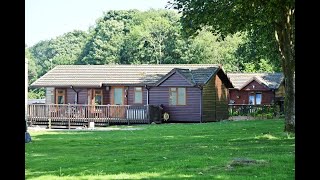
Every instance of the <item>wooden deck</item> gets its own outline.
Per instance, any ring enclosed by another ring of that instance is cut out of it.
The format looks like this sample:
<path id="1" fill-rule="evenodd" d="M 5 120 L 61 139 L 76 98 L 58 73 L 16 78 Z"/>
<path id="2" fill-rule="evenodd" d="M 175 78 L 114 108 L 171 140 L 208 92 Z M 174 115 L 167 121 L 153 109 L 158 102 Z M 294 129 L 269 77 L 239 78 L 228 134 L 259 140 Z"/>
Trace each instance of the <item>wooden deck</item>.
<path id="1" fill-rule="evenodd" d="M 28 107 L 28 125 L 44 125 L 49 127 L 56 126 L 68 127 L 69 128 L 73 126 L 88 126 L 90 122 L 94 122 L 95 126 L 107 126 L 111 124 L 121 124 L 144 123 L 150 123 L 149 107 L 146 105 L 137 106 L 127 105 L 91 105 L 69 104 L 29 104 Z"/>

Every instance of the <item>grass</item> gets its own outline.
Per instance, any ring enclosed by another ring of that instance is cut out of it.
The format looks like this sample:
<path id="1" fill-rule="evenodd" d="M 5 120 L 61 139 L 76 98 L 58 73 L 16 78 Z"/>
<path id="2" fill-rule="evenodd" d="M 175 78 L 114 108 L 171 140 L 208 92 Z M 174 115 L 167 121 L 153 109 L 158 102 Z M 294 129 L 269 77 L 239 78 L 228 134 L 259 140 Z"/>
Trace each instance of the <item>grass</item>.
<path id="1" fill-rule="evenodd" d="M 29 131 L 32 137 L 32 142 L 25 144 L 25 171 L 26 179 L 129 179 L 233 179 L 268 179 L 291 180 L 295 179 L 295 135 L 283 133 L 284 119 L 278 120 L 227 121 L 211 123 L 191 124 L 133 125 L 141 130 L 87 131 Z M 116 126 L 122 128 L 128 126 Z"/>

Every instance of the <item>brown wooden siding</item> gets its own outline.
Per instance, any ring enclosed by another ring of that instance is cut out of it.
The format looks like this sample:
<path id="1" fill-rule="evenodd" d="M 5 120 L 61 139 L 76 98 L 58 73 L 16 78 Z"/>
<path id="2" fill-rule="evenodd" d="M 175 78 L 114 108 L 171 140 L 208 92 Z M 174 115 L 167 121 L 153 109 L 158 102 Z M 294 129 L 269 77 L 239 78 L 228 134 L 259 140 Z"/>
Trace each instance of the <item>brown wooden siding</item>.
<path id="1" fill-rule="evenodd" d="M 216 100 L 216 92 L 214 84 L 214 78 L 213 78 L 203 87 L 202 102 L 202 121 L 205 122 L 216 121 L 215 110 L 216 112 L 216 106 L 215 102 Z"/>
<path id="2" fill-rule="evenodd" d="M 261 84 L 256 81 L 252 81 L 252 82 L 248 84 L 248 85 L 243 88 L 242 89 L 242 90 L 249 91 L 269 91 L 270 89 L 264 85 Z"/>
<path id="3" fill-rule="evenodd" d="M 249 104 L 249 94 L 252 92 L 258 92 L 262 93 L 262 99 L 261 104 L 265 105 L 273 103 L 274 97 L 274 92 L 270 90 L 268 91 L 246 91 L 242 90 L 240 91 L 236 89 L 229 89 L 229 95 L 230 93 L 229 99 L 234 101 L 233 105 L 234 104 Z"/>
<path id="4" fill-rule="evenodd" d="M 227 89 L 218 76 L 215 76 L 204 86 L 203 91 L 203 117 L 203 122 L 207 122 L 218 121 L 226 119 L 228 119 L 228 91 Z"/>
<path id="5" fill-rule="evenodd" d="M 183 77 L 178 73 L 175 73 L 172 75 L 162 83 L 161 82 L 160 86 L 191 86 L 191 84 Z"/>
<path id="6" fill-rule="evenodd" d="M 220 76 L 216 76 L 215 79 L 216 99 L 216 120 L 218 121 L 228 119 L 229 115 L 228 108 L 228 90 L 223 83 L 219 77 Z"/>
<path id="7" fill-rule="evenodd" d="M 104 86 L 103 88 L 75 88 L 76 91 L 78 91 L 78 104 L 88 104 L 88 90 L 91 89 L 102 89 L 103 97 L 103 105 L 111 104 L 110 103 L 110 98 L 109 91 L 106 90 Z M 75 97 L 76 93 L 73 89 L 69 88 L 68 88 L 66 92 L 67 92 L 67 96 L 66 94 L 67 99 L 66 103 L 74 104 L 75 102 Z"/>
<path id="8" fill-rule="evenodd" d="M 87 104 L 87 99 L 88 101 L 87 94 L 87 89 L 82 88 L 80 89 L 76 89 L 78 92 L 78 104 Z"/>
<path id="9" fill-rule="evenodd" d="M 275 92 L 275 96 L 278 97 L 285 97 L 285 88 L 283 82 Z"/>
<path id="10" fill-rule="evenodd" d="M 169 106 L 169 88 L 171 87 L 154 87 L 150 89 L 150 104 L 154 105 L 158 105 L 162 104 L 164 107 L 164 111 L 169 113 L 170 117 L 169 121 L 193 122 L 200 122 L 200 92 L 199 88 L 191 87 L 186 87 L 186 104 L 188 105 L 180 106 Z"/>
<path id="11" fill-rule="evenodd" d="M 76 93 L 71 88 L 67 88 L 69 89 L 66 89 L 66 104 L 69 104 L 67 103 L 71 104 L 75 104 L 75 99 Z"/>
<path id="12" fill-rule="evenodd" d="M 105 87 L 102 88 L 103 90 L 102 94 L 103 92 L 103 105 L 106 105 L 111 104 L 110 97 L 110 93 L 111 95 L 110 91 L 111 93 L 110 89 L 108 90 L 107 91 Z"/>

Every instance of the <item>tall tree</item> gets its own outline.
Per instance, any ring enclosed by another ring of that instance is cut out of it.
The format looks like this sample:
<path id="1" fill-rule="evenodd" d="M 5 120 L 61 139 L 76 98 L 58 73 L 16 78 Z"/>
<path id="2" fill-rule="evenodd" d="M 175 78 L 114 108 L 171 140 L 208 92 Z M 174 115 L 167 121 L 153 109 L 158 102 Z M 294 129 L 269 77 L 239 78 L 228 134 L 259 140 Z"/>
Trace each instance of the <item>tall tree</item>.
<path id="1" fill-rule="evenodd" d="M 51 69 L 52 65 L 52 60 L 56 53 L 54 48 L 52 46 L 53 40 L 44 40 L 37 43 L 31 47 L 29 48 L 30 52 L 34 58 L 36 65 L 37 69 L 36 67 L 38 77 L 40 77 L 46 73 L 47 71 Z"/>
<path id="2" fill-rule="evenodd" d="M 179 36 L 180 31 L 179 27 L 179 17 L 177 13 L 171 10 L 155 10 L 151 9 L 151 10 L 145 12 L 141 12 L 136 14 L 133 19 L 134 22 L 132 27 L 130 28 L 130 32 L 126 38 L 121 55 L 123 56 L 121 61 L 126 63 L 131 62 L 138 63 L 159 64 L 168 63 L 173 59 L 172 56 L 176 56 L 176 53 L 173 51 L 176 49 L 176 45 L 175 41 Z"/>
<path id="3" fill-rule="evenodd" d="M 56 52 L 54 57 L 52 59 L 53 66 L 56 65 L 63 65 L 74 64 L 78 59 L 84 47 L 88 40 L 89 35 L 87 32 L 79 30 L 76 30 L 69 32 L 62 35 L 52 40 L 52 48 L 54 48 L 55 52 Z"/>
<path id="4" fill-rule="evenodd" d="M 278 44 L 274 36 L 274 31 L 268 27 L 260 29 L 255 29 L 246 32 L 247 36 L 245 43 L 241 44 L 237 50 L 235 55 L 237 60 L 240 61 L 240 67 L 241 71 L 250 72 L 280 72 L 282 68 L 281 67 L 281 58 L 279 53 L 276 49 L 278 48 Z"/>
<path id="5" fill-rule="evenodd" d="M 185 63 L 206 64 L 220 64 L 223 66 L 225 71 L 230 72 L 240 71 L 239 61 L 235 57 L 235 53 L 239 46 L 239 45 L 243 43 L 244 36 L 242 34 L 238 33 L 231 36 L 225 36 L 224 40 L 220 40 L 218 35 L 214 35 L 209 31 L 210 27 L 205 27 L 193 38 L 188 39 L 187 47 L 182 57 Z"/>
<path id="6" fill-rule="evenodd" d="M 25 49 L 25 58 L 29 59 L 28 60 L 28 82 L 29 80 L 28 84 L 30 84 L 36 80 L 37 78 L 36 64 L 34 58 L 27 47 Z"/>
<path id="7" fill-rule="evenodd" d="M 121 10 L 111 10 L 104 13 L 104 15 L 96 20 L 96 25 L 90 31 L 90 37 L 80 57 L 76 63 L 79 64 L 116 64 L 120 63 L 120 58 L 121 48 L 123 44 L 125 39 L 125 35 L 129 32 L 130 26 L 132 22 L 132 18 L 137 12 L 137 10 L 127 10 L 129 11 Z"/>
<path id="8" fill-rule="evenodd" d="M 208 25 L 212 27 L 214 33 L 219 33 L 223 36 L 229 34 L 233 34 L 239 31 L 246 31 L 257 30 L 265 28 L 272 30 L 275 36 L 273 38 L 277 41 L 279 53 L 281 60 L 282 69 L 285 79 L 285 91 L 286 95 L 285 100 L 285 126 L 284 130 L 288 132 L 295 132 L 295 94 L 294 85 L 295 63 L 295 0 L 236 0 L 232 1 L 228 0 L 214 0 L 210 1 L 204 0 L 170 0 L 167 4 L 182 12 L 182 24 L 188 33 L 193 34 L 204 25 Z"/>
<path id="9" fill-rule="evenodd" d="M 26 45 L 25 52 L 25 58 L 29 59 L 28 60 L 28 84 L 30 85 L 32 83 L 38 78 L 37 72 L 36 68 L 37 70 L 36 64 L 34 58 L 27 47 Z M 30 99 L 34 99 L 43 98 L 45 97 L 44 94 L 45 92 L 43 88 L 32 88 L 29 86 L 28 87 L 28 98 Z"/>
<path id="10" fill-rule="evenodd" d="M 76 30 L 66 33 L 50 40 L 41 41 L 29 48 L 30 52 L 34 58 L 37 68 L 37 74 L 39 78 L 56 65 L 74 64 L 79 57 L 83 49 L 86 42 L 87 42 L 88 35 L 85 31 Z"/>

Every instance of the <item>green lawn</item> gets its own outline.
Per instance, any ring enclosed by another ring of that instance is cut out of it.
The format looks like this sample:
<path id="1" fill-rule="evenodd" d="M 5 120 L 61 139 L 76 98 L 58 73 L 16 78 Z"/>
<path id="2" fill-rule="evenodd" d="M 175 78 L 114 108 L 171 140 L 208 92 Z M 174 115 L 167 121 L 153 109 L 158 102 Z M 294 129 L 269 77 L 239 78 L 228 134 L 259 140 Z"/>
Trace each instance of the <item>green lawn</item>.
<path id="1" fill-rule="evenodd" d="M 25 144 L 25 171 L 26 179 L 165 179 L 264 179 L 291 180 L 295 179 L 295 139 L 294 134 L 287 134 L 283 132 L 284 120 L 228 121 L 211 123 L 191 124 L 133 125 L 141 130 L 87 131 L 29 131 L 32 137 L 32 142 Z M 129 126 L 112 126 L 119 128 L 126 128 Z M 246 164 L 246 160 L 252 160 Z"/>

